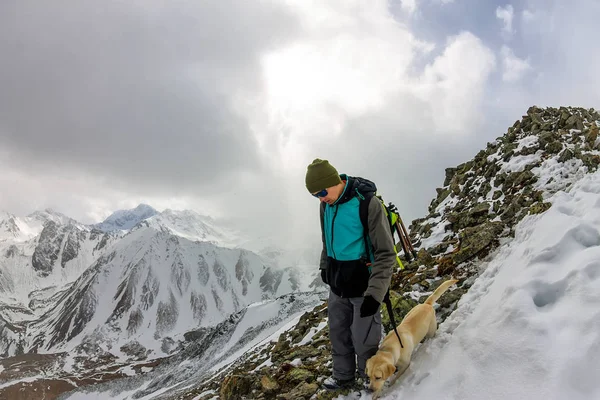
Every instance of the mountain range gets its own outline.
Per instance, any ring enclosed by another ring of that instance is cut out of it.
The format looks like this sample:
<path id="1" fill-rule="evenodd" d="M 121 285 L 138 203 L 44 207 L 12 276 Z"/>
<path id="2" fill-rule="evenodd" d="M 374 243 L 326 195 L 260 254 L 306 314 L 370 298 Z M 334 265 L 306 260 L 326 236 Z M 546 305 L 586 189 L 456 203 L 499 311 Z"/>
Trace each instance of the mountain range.
<path id="1" fill-rule="evenodd" d="M 117 211 L 100 224 L 86 225 L 52 210 L 37 212 L 22 218 L 6 213 L 0 215 L 0 354 L 4 357 L 27 353 L 51 353 L 74 350 L 85 353 L 90 344 L 107 352 L 134 344 L 145 348 L 149 358 L 169 355 L 185 333 L 196 328 L 214 326 L 251 304 L 295 291 L 310 290 L 301 270 L 281 265 L 276 256 L 263 257 L 251 251 L 234 247 L 235 234 L 217 226 L 212 219 L 188 210 L 182 211 L 166 210 L 160 213 L 148 205 L 141 204 L 134 209 Z"/>

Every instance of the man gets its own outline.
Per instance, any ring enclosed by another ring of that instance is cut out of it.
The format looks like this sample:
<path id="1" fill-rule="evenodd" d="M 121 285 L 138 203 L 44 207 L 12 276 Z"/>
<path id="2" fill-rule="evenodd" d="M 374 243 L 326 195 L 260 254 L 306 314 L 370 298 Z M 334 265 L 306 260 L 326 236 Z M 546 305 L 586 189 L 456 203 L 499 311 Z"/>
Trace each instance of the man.
<path id="1" fill-rule="evenodd" d="M 366 381 L 365 368 L 366 361 L 376 353 L 381 336 L 381 323 L 380 306 L 389 287 L 393 268 L 396 264 L 396 254 L 388 221 L 381 203 L 375 196 L 376 188 L 374 183 L 365 179 L 341 174 L 326 160 L 316 159 L 308 166 L 305 180 L 308 191 L 320 200 L 320 216 L 323 246 L 320 262 L 321 279 L 330 287 L 328 306 L 328 319 L 332 349 L 333 375 L 322 384 L 327 390 L 334 390 L 353 386 L 357 368 L 359 377 Z M 359 214 L 361 201 L 368 201 L 368 233 L 367 237 Z"/>

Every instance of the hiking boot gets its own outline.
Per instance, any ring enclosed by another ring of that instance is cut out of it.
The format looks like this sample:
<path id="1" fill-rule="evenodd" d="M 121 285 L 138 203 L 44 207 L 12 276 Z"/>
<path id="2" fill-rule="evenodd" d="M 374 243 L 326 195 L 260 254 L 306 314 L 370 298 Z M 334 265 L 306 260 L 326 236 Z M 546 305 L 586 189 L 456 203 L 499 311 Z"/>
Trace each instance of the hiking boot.
<path id="1" fill-rule="evenodd" d="M 331 390 L 329 391 L 344 389 L 352 387 L 355 383 L 355 379 L 351 378 L 346 380 L 343 380 L 332 377 L 328 377 L 328 378 L 324 380 L 322 386 L 327 390 Z"/>

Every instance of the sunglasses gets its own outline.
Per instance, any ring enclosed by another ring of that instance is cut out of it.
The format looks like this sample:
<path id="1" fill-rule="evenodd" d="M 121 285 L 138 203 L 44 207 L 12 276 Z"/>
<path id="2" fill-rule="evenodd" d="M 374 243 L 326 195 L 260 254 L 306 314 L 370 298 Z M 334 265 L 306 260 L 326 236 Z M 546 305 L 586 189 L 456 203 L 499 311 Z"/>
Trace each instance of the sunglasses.
<path id="1" fill-rule="evenodd" d="M 312 194 L 313 196 L 317 198 L 321 198 L 327 196 L 328 194 L 328 192 L 325 188 L 317 193 Z"/>

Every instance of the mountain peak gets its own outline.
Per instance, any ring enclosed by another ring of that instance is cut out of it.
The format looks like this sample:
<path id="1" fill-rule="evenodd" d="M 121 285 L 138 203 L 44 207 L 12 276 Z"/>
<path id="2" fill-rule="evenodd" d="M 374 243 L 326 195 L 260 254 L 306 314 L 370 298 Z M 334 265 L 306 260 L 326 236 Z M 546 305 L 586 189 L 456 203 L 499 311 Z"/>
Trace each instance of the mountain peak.
<path id="1" fill-rule="evenodd" d="M 105 232 L 117 230 L 128 230 L 132 228 L 140 222 L 158 214 L 158 212 L 151 206 L 141 203 L 136 208 L 128 210 L 118 210 L 113 213 L 101 223 L 94 225 L 94 227 Z"/>
<path id="2" fill-rule="evenodd" d="M 6 212 L 0 211 L 0 238 L 7 237 L 16 237 L 20 232 L 19 228 L 16 222 L 16 217 L 11 214 Z"/>
<path id="3" fill-rule="evenodd" d="M 32 213 L 27 216 L 26 219 L 39 222 L 43 225 L 48 221 L 52 221 L 57 223 L 61 225 L 65 225 L 71 223 L 76 223 L 77 221 L 65 215 L 50 208 L 47 208 L 41 211 L 39 210 Z"/>
<path id="4" fill-rule="evenodd" d="M 224 247 L 234 247 L 238 239 L 236 234 L 219 225 L 212 217 L 200 214 L 192 210 L 177 210 L 167 209 L 145 222 L 149 226 L 163 230 L 165 229 L 175 235 L 194 241 L 200 241 L 209 242 Z"/>

